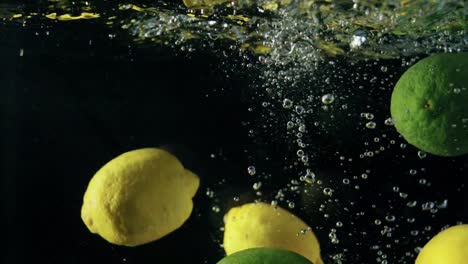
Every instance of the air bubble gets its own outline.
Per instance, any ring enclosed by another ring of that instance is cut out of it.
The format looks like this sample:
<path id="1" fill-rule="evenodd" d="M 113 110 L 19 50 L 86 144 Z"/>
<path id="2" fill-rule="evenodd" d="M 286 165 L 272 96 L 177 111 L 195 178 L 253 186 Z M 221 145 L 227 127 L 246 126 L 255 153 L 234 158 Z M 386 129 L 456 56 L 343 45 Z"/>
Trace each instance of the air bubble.
<path id="1" fill-rule="evenodd" d="M 384 124 L 388 126 L 393 126 L 394 124 L 394 119 L 390 117 L 390 118 L 385 119 Z"/>
<path id="2" fill-rule="evenodd" d="M 374 115 L 371 113 L 361 113 L 361 117 L 363 117 L 369 120 L 370 120 L 374 119 Z"/>
<path id="3" fill-rule="evenodd" d="M 220 211 L 220 207 L 216 205 L 212 207 L 212 211 L 216 213 L 219 213 Z"/>
<path id="4" fill-rule="evenodd" d="M 247 169 L 248 174 L 252 176 L 254 176 L 256 173 L 256 168 L 253 166 L 249 166 Z"/>
<path id="5" fill-rule="evenodd" d="M 210 197 L 208 198 L 213 198 L 214 196 L 214 191 L 213 191 L 209 189 L 207 189 L 206 194 L 206 196 Z"/>
<path id="6" fill-rule="evenodd" d="M 366 124 L 366 128 L 372 129 L 376 128 L 376 123 L 372 121 L 367 123 Z"/>
<path id="7" fill-rule="evenodd" d="M 316 177 L 314 173 L 309 170 L 307 170 L 307 172 L 305 176 L 304 177 L 304 181 L 305 181 L 310 184 L 311 184 L 315 181 L 315 177 Z"/>
<path id="8" fill-rule="evenodd" d="M 299 105 L 295 107 L 295 112 L 300 115 L 301 114 L 303 114 L 305 110 L 304 107 L 303 107 Z"/>
<path id="9" fill-rule="evenodd" d="M 257 182 L 253 184 L 253 189 L 256 190 L 256 191 L 260 189 L 262 185 L 262 182 Z"/>
<path id="10" fill-rule="evenodd" d="M 296 152 L 297 156 L 301 157 L 304 156 L 304 151 L 301 149 Z"/>
<path id="11" fill-rule="evenodd" d="M 287 99 L 287 98 L 283 100 L 283 108 L 288 109 L 292 107 L 293 103 L 293 101 L 289 99 Z"/>
<path id="12" fill-rule="evenodd" d="M 423 159 L 428 155 L 423 151 L 418 151 L 418 153 L 417 153 L 419 158 L 422 159 Z"/>
<path id="13" fill-rule="evenodd" d="M 335 98 L 333 94 L 326 94 L 324 95 L 323 95 L 321 99 L 322 103 L 326 104 L 330 104 L 333 103 Z"/>
<path id="14" fill-rule="evenodd" d="M 306 132 L 306 128 L 305 124 L 301 124 L 301 126 L 300 124 L 298 130 L 303 133 Z"/>
<path id="15" fill-rule="evenodd" d="M 446 209 L 448 206 L 448 200 L 446 199 L 442 201 L 437 204 L 436 207 L 439 209 Z"/>
<path id="16" fill-rule="evenodd" d="M 333 189 L 327 187 L 323 189 L 323 194 L 328 196 L 332 196 L 333 194 Z"/>
<path id="17" fill-rule="evenodd" d="M 433 209 L 435 206 L 434 202 L 427 202 L 422 205 L 422 210 L 425 211 Z"/>

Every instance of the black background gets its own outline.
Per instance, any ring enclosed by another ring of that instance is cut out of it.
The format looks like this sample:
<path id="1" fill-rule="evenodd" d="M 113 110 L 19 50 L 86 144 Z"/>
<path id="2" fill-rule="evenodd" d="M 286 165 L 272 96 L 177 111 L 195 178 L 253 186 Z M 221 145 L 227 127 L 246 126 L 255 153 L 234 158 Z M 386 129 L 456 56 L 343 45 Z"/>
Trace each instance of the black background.
<path id="1" fill-rule="evenodd" d="M 189 220 L 184 226 L 161 240 L 136 248 L 112 246 L 97 236 L 90 234 L 80 219 L 80 209 L 83 195 L 89 180 L 97 169 L 104 163 L 122 152 L 147 146 L 163 146 L 176 153 L 187 167 L 201 176 L 202 186 L 194 204 L 209 204 L 204 194 L 205 188 L 224 178 L 239 179 L 238 175 L 244 175 L 248 159 L 244 151 L 252 141 L 242 123 L 253 118 L 247 109 L 253 105 L 249 100 L 248 75 L 240 73 L 227 78 L 220 68 L 220 60 L 206 52 L 182 56 L 170 48 L 128 45 L 129 39 L 110 39 L 108 29 L 91 22 L 58 23 L 50 28 L 10 26 L 2 30 L 0 38 L 1 167 L 2 217 L 6 246 L 2 255 L 2 263 L 95 263 L 214 263 L 224 255 L 215 240 L 213 222 L 207 221 L 210 206 L 198 206 Z M 466 180 L 467 158 L 449 159 L 429 157 L 424 165 L 432 173 L 426 177 L 433 181 L 433 188 L 443 193 L 459 188 Z M 451 210 L 444 213 L 438 222 L 429 223 L 436 229 L 447 223 L 454 224 L 454 220 L 467 219 L 465 192 L 458 191 L 451 194 Z M 365 165 L 374 168 L 387 166 L 391 152 Z M 405 182 L 393 176 L 409 165 L 399 164 L 388 169 L 386 176 L 395 181 Z M 374 262 L 370 256 L 367 262 L 368 244 L 359 250 L 364 263 Z M 328 232 L 318 232 L 319 239 L 326 242 Z M 210 154 L 223 152 L 222 159 L 211 159 Z M 361 204 L 380 203 L 362 198 Z M 358 229 L 366 229 L 366 224 L 356 223 Z M 323 243 L 324 252 L 333 246 Z M 323 220 L 316 225 L 326 227 L 327 223 Z M 321 166 L 337 166 L 328 164 L 326 159 Z M 387 183 L 384 188 L 391 189 L 392 184 Z M 446 179 L 452 176 L 456 177 L 452 182 Z M 284 158 L 279 152 L 277 159 Z M 19 56 L 21 48 L 25 54 Z M 381 94 L 388 97 L 388 91 Z M 368 191 L 372 193 L 371 182 Z"/>
<path id="2" fill-rule="evenodd" d="M 5 231 L 8 241 L 3 263 L 23 263 L 35 259 L 41 263 L 93 263 L 98 260 L 107 263 L 121 263 L 123 258 L 148 263 L 166 259 L 173 263 L 182 263 L 186 260 L 202 264 L 209 251 L 219 252 L 219 247 L 209 235 L 208 225 L 194 216 L 180 229 L 159 242 L 133 249 L 109 247 L 101 238 L 89 233 L 80 217 L 82 198 L 88 182 L 97 169 L 107 161 L 123 152 L 144 147 L 164 147 L 176 153 L 186 166 L 200 175 L 212 175 L 212 179 L 202 179 L 203 184 L 234 174 L 239 174 L 242 146 L 237 142 L 243 142 L 245 135 L 240 124 L 247 107 L 240 101 L 240 88 L 245 81 L 232 78 L 228 83 L 221 72 L 215 72 L 216 61 L 207 54 L 200 54 L 195 57 L 175 56 L 175 52 L 168 48 L 131 48 L 108 38 L 108 30 L 93 23 L 60 24 L 50 29 L 12 27 L 2 33 L 0 72 L 2 117 L 2 208 L 2 216 L 8 227 Z M 211 166 L 210 153 L 218 153 L 220 145 L 227 147 L 229 162 L 218 162 L 218 168 Z M 206 93 L 221 88 L 225 90 L 221 93 Z M 197 202 L 203 202 L 202 188 Z M 24 57 L 19 57 L 20 49 L 24 49 Z M 218 171 L 223 166 L 223 175 Z M 44 35 L 47 30 L 51 36 Z"/>

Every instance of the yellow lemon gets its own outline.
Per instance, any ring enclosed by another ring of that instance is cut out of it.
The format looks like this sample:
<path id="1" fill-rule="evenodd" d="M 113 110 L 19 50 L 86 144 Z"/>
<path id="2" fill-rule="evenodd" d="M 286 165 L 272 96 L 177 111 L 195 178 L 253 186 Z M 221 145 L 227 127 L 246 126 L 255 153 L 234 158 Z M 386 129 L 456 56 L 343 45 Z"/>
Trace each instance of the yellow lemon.
<path id="1" fill-rule="evenodd" d="M 278 248 L 292 251 L 304 256 L 315 264 L 323 264 L 320 254 L 320 247 L 319 242 L 311 229 L 301 219 L 284 209 L 264 203 L 251 203 L 232 208 L 224 217 L 225 226 L 224 229 L 224 239 L 223 244 L 227 255 L 247 249 L 261 247 Z"/>
<path id="2" fill-rule="evenodd" d="M 156 240 L 170 233 L 180 227 L 190 216 L 193 206 L 192 199 L 199 186 L 199 179 L 195 174 L 184 168 L 178 159 L 165 150 L 154 148 L 145 148 L 127 152 L 111 160 L 98 171 L 90 181 L 85 194 L 81 211 L 81 218 L 92 233 L 96 233 L 111 243 L 128 246 L 136 246 Z"/>
<path id="3" fill-rule="evenodd" d="M 230 1 L 228 0 L 183 0 L 184 3 L 186 7 L 191 8 L 212 8 L 217 5 L 223 3 Z"/>
<path id="4" fill-rule="evenodd" d="M 432 238 L 423 248 L 416 260 L 416 264 L 464 264 L 468 263 L 468 225 L 459 225 L 451 227 L 441 232 Z"/>

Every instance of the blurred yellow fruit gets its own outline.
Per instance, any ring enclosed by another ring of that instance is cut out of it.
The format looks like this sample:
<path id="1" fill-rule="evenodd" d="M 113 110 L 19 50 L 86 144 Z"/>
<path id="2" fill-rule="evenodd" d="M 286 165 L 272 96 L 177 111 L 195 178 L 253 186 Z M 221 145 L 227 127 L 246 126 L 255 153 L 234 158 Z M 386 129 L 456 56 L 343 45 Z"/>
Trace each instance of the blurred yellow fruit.
<path id="1" fill-rule="evenodd" d="M 416 264 L 464 264 L 468 263 L 468 225 L 459 225 L 451 227 L 441 232 L 432 238 L 423 248 L 416 260 Z"/>
<path id="2" fill-rule="evenodd" d="M 229 0 L 183 0 L 184 3 L 186 7 L 191 8 L 211 8 L 217 5 L 222 3 L 229 2 Z"/>
<path id="3" fill-rule="evenodd" d="M 286 249 L 297 253 L 307 258 L 315 264 L 323 264 L 320 254 L 320 246 L 318 240 L 311 229 L 300 219 L 286 210 L 266 203 L 252 203 L 232 208 L 224 217 L 225 227 L 223 244 L 227 255 L 250 248 L 265 247 Z"/>
<path id="4" fill-rule="evenodd" d="M 193 206 L 192 199 L 199 186 L 199 177 L 184 168 L 177 158 L 165 150 L 154 148 L 145 148 L 127 152 L 115 158 L 103 166 L 90 181 L 84 197 L 81 213 L 81 218 L 92 233 L 96 233 L 111 243 L 128 246 L 136 246 L 156 240 L 170 233 L 180 227 L 190 216 Z"/>

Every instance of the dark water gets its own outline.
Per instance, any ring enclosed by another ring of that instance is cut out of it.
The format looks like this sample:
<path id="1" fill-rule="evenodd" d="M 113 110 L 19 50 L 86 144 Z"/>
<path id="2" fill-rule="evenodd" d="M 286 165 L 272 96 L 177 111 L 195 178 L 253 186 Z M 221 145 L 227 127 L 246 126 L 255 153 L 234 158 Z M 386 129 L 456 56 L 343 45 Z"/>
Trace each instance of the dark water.
<path id="1" fill-rule="evenodd" d="M 219 246 L 212 241 L 206 218 L 192 218 L 187 225 L 162 241 L 136 249 L 117 248 L 104 243 L 102 239 L 90 234 L 81 221 L 80 212 L 83 195 L 89 180 L 102 163 L 125 151 L 148 146 L 167 146 L 180 153 L 183 163 L 201 176 L 206 183 L 243 173 L 242 164 L 246 163 L 240 142 L 246 142 L 245 129 L 239 123 L 247 117 L 246 102 L 242 102 L 240 86 L 245 86 L 245 79 L 228 80 L 214 70 L 216 61 L 205 53 L 188 58 L 173 56 L 170 50 L 155 50 L 147 48 L 130 48 L 107 40 L 99 41 L 106 33 L 88 22 L 77 25 L 59 27 L 50 33 L 54 37 L 35 36 L 36 30 L 12 28 L 3 34 L 1 50 L 2 128 L 2 183 L 3 205 L 9 209 L 2 211 L 9 227 L 5 230 L 9 241 L 3 263 L 22 263 L 36 259 L 40 263 L 90 263 L 96 261 L 119 263 L 125 258 L 136 263 L 158 262 L 166 259 L 172 263 L 182 263 L 187 260 L 202 264 L 204 259 L 212 261 L 219 252 Z M 209 155 L 223 149 L 229 161 L 213 161 Z M 222 87 L 224 91 L 218 94 L 211 92 Z M 18 56 L 20 48 L 24 50 L 24 57 Z M 201 190 L 198 200 L 205 202 Z M 89 38 L 95 42 L 92 46 L 87 45 Z M 196 211 L 207 211 L 202 206 Z"/>
<path id="2" fill-rule="evenodd" d="M 289 209 L 310 224 L 319 238 L 325 263 L 376 263 L 413 263 L 419 247 L 445 226 L 468 222 L 466 182 L 468 173 L 468 157 L 446 158 L 429 155 L 421 160 L 417 149 L 405 143 L 392 126 L 384 126 L 383 122 L 389 115 L 389 100 L 394 84 L 411 63 L 428 54 L 424 53 L 385 59 L 369 58 L 328 57 L 319 61 L 312 72 L 301 71 L 296 61 L 286 69 L 256 65 L 257 55 L 244 55 L 221 41 L 214 48 L 198 43 L 185 46 L 160 45 L 149 42 L 135 42 L 134 37 L 97 20 L 57 21 L 32 20 L 25 25 L 8 19 L 1 23 L 0 38 L 1 188 L 5 243 L 1 263 L 215 263 L 225 255 L 220 245 L 222 239 L 222 216 L 231 207 L 258 199 L 272 201 L 278 189 L 286 189 L 286 199 L 279 204 L 287 209 L 290 201 L 296 205 Z M 88 231 L 80 218 L 82 198 L 90 178 L 104 163 L 123 152 L 149 146 L 164 147 L 174 152 L 185 165 L 201 177 L 201 186 L 195 200 L 195 208 L 191 218 L 178 230 L 158 241 L 135 248 L 114 246 Z M 297 158 L 297 133 L 286 130 L 287 122 L 298 118 L 280 106 L 285 97 L 316 111 L 300 119 L 308 127 L 319 121 L 318 129 L 311 129 L 300 138 L 308 145 L 303 148 L 310 160 L 306 165 Z M 322 185 L 300 185 L 300 191 L 309 189 L 310 196 L 287 191 L 307 168 L 314 171 Z M 321 105 L 306 102 L 310 94 L 318 98 L 332 92 L 339 103 L 327 112 L 320 112 Z M 373 113 L 377 129 L 365 128 L 367 121 L 360 113 Z M 262 196 L 256 195 L 251 186 L 261 178 L 263 183 Z M 420 208 L 430 201 L 441 207 L 436 213 Z M 339 244 L 332 243 L 328 234 L 332 228 L 338 229 Z M 248 166 L 255 166 L 258 178 L 250 177 L 247 173 Z M 291 76 L 295 71 L 299 76 L 293 84 L 280 76 Z M 333 197 L 322 194 L 324 186 L 334 189 Z M 279 91 L 271 81 L 274 74 L 282 86 Z M 215 192 L 214 199 L 204 195 L 208 187 Z M 386 148 L 371 157 L 362 153 Z M 23 5 L 24 9 L 37 10 L 37 5 Z M 417 201 L 417 207 L 407 206 L 411 201 Z M 213 205 L 221 208 L 219 213 L 212 211 Z M 338 220 L 343 223 L 342 229 L 335 227 Z M 343 101 L 349 110 L 341 111 Z M 389 237 L 384 225 L 392 229 Z M 352 184 L 342 184 L 348 178 Z"/>

